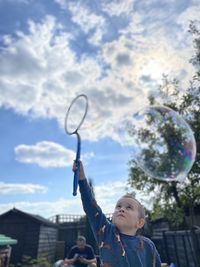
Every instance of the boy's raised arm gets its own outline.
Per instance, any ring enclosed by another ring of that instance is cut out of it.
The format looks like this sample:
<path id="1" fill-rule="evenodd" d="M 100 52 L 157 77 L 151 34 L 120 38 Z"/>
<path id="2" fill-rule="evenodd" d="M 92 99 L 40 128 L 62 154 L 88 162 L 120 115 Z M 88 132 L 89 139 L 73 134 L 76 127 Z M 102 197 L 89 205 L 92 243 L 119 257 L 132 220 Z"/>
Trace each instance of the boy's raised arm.
<path id="1" fill-rule="evenodd" d="M 87 181 L 84 171 L 84 168 L 82 163 L 80 160 L 79 165 L 80 163 L 79 170 L 79 188 L 80 190 L 83 207 L 84 210 L 88 218 L 94 234 L 97 241 L 100 244 L 102 240 L 102 232 L 101 234 L 102 229 L 105 229 L 105 226 L 110 224 L 106 217 L 99 206 L 98 205 L 95 199 L 92 191 L 90 186 Z M 76 167 L 76 163 L 75 162 L 73 166 L 73 170 L 74 172 Z"/>

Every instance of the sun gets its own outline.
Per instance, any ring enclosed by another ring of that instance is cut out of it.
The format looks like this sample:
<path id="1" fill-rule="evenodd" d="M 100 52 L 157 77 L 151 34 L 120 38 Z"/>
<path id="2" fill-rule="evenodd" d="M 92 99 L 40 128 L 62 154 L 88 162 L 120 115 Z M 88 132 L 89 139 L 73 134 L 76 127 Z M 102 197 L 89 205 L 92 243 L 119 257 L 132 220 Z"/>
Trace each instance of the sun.
<path id="1" fill-rule="evenodd" d="M 166 70 L 161 62 L 157 60 L 151 59 L 142 67 L 140 74 L 140 76 L 147 76 L 152 80 L 156 80 L 158 82 L 162 80 L 163 74 L 166 74 Z"/>

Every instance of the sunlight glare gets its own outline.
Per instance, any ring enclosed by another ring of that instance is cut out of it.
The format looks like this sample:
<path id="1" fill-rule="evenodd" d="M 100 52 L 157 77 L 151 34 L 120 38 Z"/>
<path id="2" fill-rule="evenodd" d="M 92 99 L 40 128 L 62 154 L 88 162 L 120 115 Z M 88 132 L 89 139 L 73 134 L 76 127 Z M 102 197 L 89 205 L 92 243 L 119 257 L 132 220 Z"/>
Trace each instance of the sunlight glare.
<path id="1" fill-rule="evenodd" d="M 166 69 L 165 68 L 161 62 L 157 60 L 153 60 L 152 58 L 142 69 L 140 75 L 143 76 L 149 76 L 151 80 L 157 80 L 155 81 L 160 82 L 162 79 L 163 74 L 166 73 Z"/>

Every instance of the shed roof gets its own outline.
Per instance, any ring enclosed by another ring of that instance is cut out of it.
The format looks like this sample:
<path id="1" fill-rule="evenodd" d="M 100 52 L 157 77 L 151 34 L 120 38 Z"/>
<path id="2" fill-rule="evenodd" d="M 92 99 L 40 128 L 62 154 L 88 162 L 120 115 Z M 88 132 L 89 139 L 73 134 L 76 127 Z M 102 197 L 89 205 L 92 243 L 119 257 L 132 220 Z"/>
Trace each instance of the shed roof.
<path id="1" fill-rule="evenodd" d="M 18 214 L 41 225 L 50 226 L 52 227 L 56 227 L 57 229 L 58 225 L 57 224 L 52 222 L 49 220 L 42 217 L 43 216 L 28 213 L 15 208 L 12 209 L 0 215 L 0 219 L 3 218 L 4 218 L 8 216 L 13 213 Z"/>
<path id="2" fill-rule="evenodd" d="M 2 234 L 0 234 L 0 246 L 10 245 L 17 244 L 17 240 L 9 237 Z"/>

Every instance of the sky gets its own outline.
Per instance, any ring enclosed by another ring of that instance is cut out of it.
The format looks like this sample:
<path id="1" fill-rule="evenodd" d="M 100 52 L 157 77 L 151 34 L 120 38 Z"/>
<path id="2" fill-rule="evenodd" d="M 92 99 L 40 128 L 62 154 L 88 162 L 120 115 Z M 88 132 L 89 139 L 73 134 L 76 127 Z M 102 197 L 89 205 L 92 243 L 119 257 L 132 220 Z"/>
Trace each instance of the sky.
<path id="1" fill-rule="evenodd" d="M 148 105 L 148 96 L 153 93 L 156 97 L 163 74 L 180 80 L 182 91 L 186 89 L 195 71 L 189 60 L 194 53 L 192 38 L 188 32 L 190 20 L 198 20 L 200 12 L 200 4 L 199 0 L 96 0 L 0 0 L 0 193 L 0 214 L 14 208 L 48 218 L 58 214 L 84 214 L 79 193 L 75 198 L 72 194 L 73 177 L 72 166 L 76 150 L 76 137 L 67 135 L 64 129 L 65 114 L 73 98 L 80 94 L 86 94 L 89 101 L 89 111 L 80 132 L 82 143 L 81 158 L 84 163 L 86 175 L 93 181 L 96 199 L 105 213 L 111 213 L 118 198 L 127 190 L 135 190 L 127 188 L 128 170 L 128 162 L 130 158 L 130 152 L 125 145 L 126 137 L 120 131 L 122 123 L 127 116 Z M 149 206 L 151 199 L 137 191 L 136 196 L 144 205 Z M 158 103 L 162 105 L 162 99 L 157 99 Z M 152 192 L 152 197 L 157 192 Z"/>

